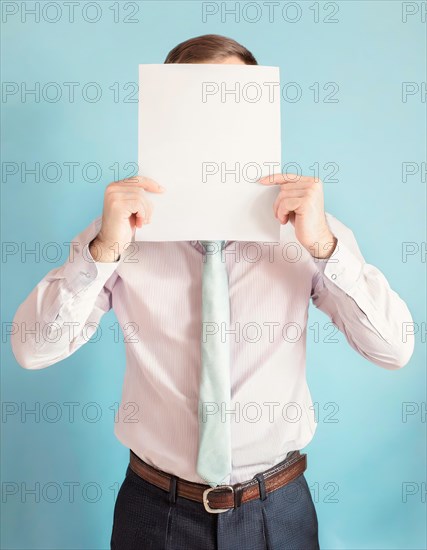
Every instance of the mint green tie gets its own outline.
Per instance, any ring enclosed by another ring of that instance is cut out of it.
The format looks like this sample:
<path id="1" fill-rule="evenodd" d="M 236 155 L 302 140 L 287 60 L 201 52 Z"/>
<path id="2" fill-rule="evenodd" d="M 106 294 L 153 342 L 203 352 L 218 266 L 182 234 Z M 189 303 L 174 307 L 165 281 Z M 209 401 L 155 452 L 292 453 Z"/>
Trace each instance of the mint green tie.
<path id="1" fill-rule="evenodd" d="M 199 446 L 197 462 L 197 472 L 208 484 L 214 487 L 222 483 L 231 474 L 231 435 L 229 415 L 231 397 L 229 344 L 226 338 L 222 342 L 222 335 L 229 329 L 230 315 L 228 278 L 225 261 L 222 261 L 222 255 L 221 251 L 226 241 L 200 241 L 206 252 L 204 257 L 202 281 L 202 326 L 201 349 L 201 372 L 199 402 Z"/>

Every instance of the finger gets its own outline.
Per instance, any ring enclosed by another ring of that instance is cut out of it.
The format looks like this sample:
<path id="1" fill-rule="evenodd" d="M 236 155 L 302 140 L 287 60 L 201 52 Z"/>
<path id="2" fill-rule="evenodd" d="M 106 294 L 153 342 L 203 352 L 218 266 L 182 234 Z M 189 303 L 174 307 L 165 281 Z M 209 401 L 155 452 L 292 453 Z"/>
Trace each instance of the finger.
<path id="1" fill-rule="evenodd" d="M 307 196 L 307 189 L 306 187 L 300 188 L 289 188 L 285 186 L 284 186 L 278 196 L 280 198 L 286 199 L 287 198 L 302 198 L 306 196 Z"/>
<path id="2" fill-rule="evenodd" d="M 148 200 L 144 199 L 146 200 L 141 200 L 137 203 L 141 205 L 137 213 L 138 219 L 139 217 L 141 221 L 141 225 L 151 223 L 152 214 L 153 210 L 152 204 Z"/>
<path id="3" fill-rule="evenodd" d="M 278 218 L 278 210 L 279 206 L 282 202 L 292 198 L 296 198 L 303 199 L 306 195 L 306 191 L 302 189 L 285 189 L 280 192 L 276 198 L 273 207 L 274 216 Z"/>
<path id="4" fill-rule="evenodd" d="M 133 176 L 128 178 L 114 182 L 114 184 L 119 185 L 123 185 L 135 187 L 139 187 L 150 192 L 161 193 L 166 190 L 158 182 L 151 178 L 144 176 Z"/>
<path id="5" fill-rule="evenodd" d="M 144 217 L 141 212 L 138 211 L 135 215 L 135 223 L 136 227 L 140 228 L 144 225 L 145 221 Z"/>
<path id="6" fill-rule="evenodd" d="M 148 222 L 151 221 L 151 215 L 153 210 L 153 206 L 147 197 L 144 189 L 139 188 L 125 187 L 125 192 L 118 189 L 115 191 L 110 191 L 110 197 L 120 201 L 130 200 L 137 201 L 135 202 L 141 201 L 145 207 L 147 215 L 146 218 Z"/>
<path id="7" fill-rule="evenodd" d="M 137 218 L 141 219 L 143 223 L 150 223 L 152 212 L 152 207 L 148 200 L 132 199 L 124 199 L 124 205 L 127 209 L 130 215 L 135 214 Z"/>
<path id="8" fill-rule="evenodd" d="M 300 197 L 295 199 L 286 199 L 282 200 L 278 206 L 277 213 L 277 217 L 282 223 L 286 223 L 287 220 L 289 216 L 289 213 L 295 211 L 300 206 L 301 202 Z M 282 221 L 285 219 L 286 221 Z"/>
<path id="9" fill-rule="evenodd" d="M 114 197 L 115 199 L 122 198 L 136 198 L 134 199 L 142 198 L 146 196 L 144 188 L 137 187 L 123 186 L 123 188 L 119 187 L 113 188 L 109 191 L 109 195 Z"/>
<path id="10" fill-rule="evenodd" d="M 279 209 L 284 201 L 284 198 L 279 194 L 273 206 L 274 215 L 280 222 L 281 220 L 279 217 Z"/>
<path id="11" fill-rule="evenodd" d="M 300 198 L 296 198 L 292 199 L 285 199 L 280 202 L 278 209 L 278 217 L 280 218 L 284 213 L 297 210 L 301 204 L 301 202 L 302 202 Z"/>
<path id="12" fill-rule="evenodd" d="M 259 179 L 258 182 L 265 185 L 270 185 L 292 183 L 314 183 L 315 179 L 314 177 L 306 176 L 302 176 L 298 174 L 293 174 L 285 173 L 283 174 L 279 173 L 277 174 L 273 174 L 265 176 Z"/>
<path id="13" fill-rule="evenodd" d="M 276 198 L 275 203 L 274 201 L 273 208 L 274 215 L 277 219 L 278 216 L 277 211 L 282 199 L 281 200 L 280 193 Z"/>
<path id="14" fill-rule="evenodd" d="M 281 191 L 285 191 L 289 189 L 301 189 L 305 190 L 310 189 L 314 186 L 311 182 L 305 182 L 299 181 L 297 182 L 287 182 L 283 184 L 280 184 L 280 187 Z"/>
<path id="15" fill-rule="evenodd" d="M 142 203 L 145 213 L 146 217 L 145 218 L 146 223 L 150 223 L 151 221 L 152 214 L 153 210 L 153 206 L 152 204 L 145 195 L 140 198 L 140 202 Z"/>
<path id="16" fill-rule="evenodd" d="M 290 211 L 283 202 L 279 205 L 277 212 L 277 218 L 282 224 L 286 224 L 289 218 L 289 215 Z"/>

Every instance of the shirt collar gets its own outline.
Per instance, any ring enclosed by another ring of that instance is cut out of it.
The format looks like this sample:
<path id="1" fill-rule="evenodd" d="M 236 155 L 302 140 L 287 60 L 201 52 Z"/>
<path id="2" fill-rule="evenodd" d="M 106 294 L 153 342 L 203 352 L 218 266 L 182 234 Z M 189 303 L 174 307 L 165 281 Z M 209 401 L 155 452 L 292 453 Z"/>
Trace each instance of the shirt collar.
<path id="1" fill-rule="evenodd" d="M 201 252 L 205 251 L 200 241 L 198 240 L 189 241 L 189 243 L 194 247 Z M 225 248 L 229 245 L 229 244 L 235 242 L 233 241 L 225 241 L 224 249 Z"/>

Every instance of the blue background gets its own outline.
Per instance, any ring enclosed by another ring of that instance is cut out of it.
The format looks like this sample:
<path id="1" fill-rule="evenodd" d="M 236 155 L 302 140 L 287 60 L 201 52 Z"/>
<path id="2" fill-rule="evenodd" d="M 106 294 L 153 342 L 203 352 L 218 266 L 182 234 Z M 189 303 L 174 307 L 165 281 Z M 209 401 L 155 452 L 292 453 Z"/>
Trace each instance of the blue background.
<path id="1" fill-rule="evenodd" d="M 402 262 L 402 242 L 411 242 L 420 247 L 425 238 L 425 177 L 420 174 L 426 146 L 425 105 L 420 92 L 401 102 L 402 82 L 425 82 L 425 28 L 419 12 L 403 23 L 401 1 L 319 3 L 320 22 L 314 23 L 313 2 L 294 3 L 284 18 L 279 7 L 272 23 L 261 1 L 259 21 L 255 21 L 255 7 L 239 8 L 241 18 L 218 13 L 203 20 L 201 1 L 127 2 L 97 2 L 102 17 L 95 23 L 84 21 L 96 13 L 82 3 L 76 8 L 74 23 L 69 21 L 65 7 L 59 22 L 36 21 L 29 15 L 21 22 L 21 2 L 13 3 L 20 12 L 3 20 L 3 81 L 21 84 L 60 82 L 64 96 L 56 103 L 15 95 L 2 98 L 2 163 L 59 163 L 65 171 L 58 182 L 21 180 L 21 169 L 16 176 L 2 178 L 2 241 L 18 243 L 18 253 L 2 259 L 2 407 L 12 407 L 15 413 L 3 416 L 2 476 L 3 492 L 16 489 L 16 494 L 3 496 L 2 549 L 109 548 L 114 500 L 128 461 L 128 451 L 114 438 L 113 404 L 120 400 L 125 358 L 123 339 L 115 340 L 111 327 L 116 321 L 113 311 L 103 316 L 101 341 L 87 343 L 71 357 L 47 369 L 32 372 L 20 368 L 13 357 L 4 323 L 11 321 L 19 304 L 48 271 L 67 260 L 67 243 L 101 213 L 104 187 L 118 176 L 109 167 L 119 162 L 121 179 L 128 174 L 123 165 L 137 161 L 137 103 L 123 100 L 132 90 L 124 85 L 137 80 L 138 63 L 162 63 L 171 48 L 187 38 L 211 32 L 233 37 L 252 51 L 260 64 L 280 66 L 282 83 L 297 82 L 302 95 L 298 102 L 282 100 L 283 162 L 298 162 L 304 174 L 311 175 L 310 165 L 334 162 L 340 167 L 334 183 L 324 179 L 328 172 L 323 169 L 326 209 L 352 229 L 366 260 L 382 270 L 394 290 L 406 301 L 417 325 L 425 324 L 425 262 L 420 251 Z M 318 403 L 319 421 L 316 436 L 307 448 L 309 465 L 306 475 L 317 507 L 321 549 L 420 549 L 426 547 L 425 518 L 425 402 L 426 398 L 425 339 L 418 331 L 414 356 L 405 368 L 392 372 L 371 364 L 349 347 L 341 333 L 335 335 L 336 342 L 327 342 L 328 318 L 311 307 L 309 326 L 320 328 L 318 343 L 311 328 L 308 332 L 308 377 L 313 400 Z M 63 255 L 53 261 L 28 255 L 22 262 L 20 252 L 36 243 L 58 242 Z M 102 90 L 101 100 L 91 103 L 82 99 L 82 87 L 89 82 L 97 82 Z M 92 161 L 102 166 L 102 174 L 96 182 L 85 181 L 81 166 Z M 327 82 L 339 84 L 338 103 L 324 102 Z M 419 173 L 402 182 L 402 162 L 417 162 Z M 402 422 L 402 403 L 411 402 L 420 411 Z M 63 162 L 80 162 L 74 181 L 69 181 Z M 63 82 L 77 81 L 75 102 L 69 102 Z M 75 421 L 66 418 L 66 402 L 77 402 Z M 37 402 L 42 412 L 39 420 L 23 413 Z M 414 495 L 402 498 L 402 483 L 410 482 Z M 29 494 L 21 496 L 39 483 L 41 495 L 39 501 Z M 72 503 L 65 483 L 78 482 Z M 319 82 L 321 101 L 315 102 L 311 87 Z M 116 103 L 109 87 L 116 82 L 121 95 Z M 63 417 L 54 423 L 55 408 L 46 404 L 55 402 Z M 88 421 L 96 412 L 90 403 L 98 403 L 99 421 Z M 324 21 L 336 5 L 338 9 L 329 24 Z M 114 22 L 114 10 L 119 8 L 119 22 Z M 135 23 L 123 21 L 125 16 L 134 17 Z M 55 487 L 62 489 L 55 503 Z M 55 18 L 54 9 L 46 17 Z"/>

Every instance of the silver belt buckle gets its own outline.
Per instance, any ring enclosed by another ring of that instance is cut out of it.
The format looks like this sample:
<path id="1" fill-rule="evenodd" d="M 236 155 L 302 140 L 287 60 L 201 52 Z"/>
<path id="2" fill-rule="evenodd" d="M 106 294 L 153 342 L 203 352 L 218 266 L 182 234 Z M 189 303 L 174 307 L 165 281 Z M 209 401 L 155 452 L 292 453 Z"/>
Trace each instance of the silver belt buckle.
<path id="1" fill-rule="evenodd" d="M 232 485 L 219 485 L 221 486 L 211 487 L 203 491 L 203 503 L 204 507 L 207 512 L 216 514 L 225 512 L 231 509 L 232 508 L 218 509 L 214 509 L 209 506 L 208 496 L 210 492 L 221 489 L 225 489 L 230 490 L 234 495 L 234 489 Z"/>

